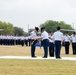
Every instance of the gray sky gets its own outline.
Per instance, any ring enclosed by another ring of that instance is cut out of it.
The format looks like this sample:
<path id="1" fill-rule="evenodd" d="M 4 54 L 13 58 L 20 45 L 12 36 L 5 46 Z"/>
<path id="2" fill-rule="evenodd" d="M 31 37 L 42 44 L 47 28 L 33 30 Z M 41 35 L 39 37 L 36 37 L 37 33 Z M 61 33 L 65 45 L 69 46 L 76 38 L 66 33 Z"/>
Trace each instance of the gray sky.
<path id="1" fill-rule="evenodd" d="M 12 23 L 15 27 L 16 26 L 20 27 L 24 29 L 24 31 L 28 31 L 28 25 L 29 23 L 29 28 L 35 28 L 33 27 L 38 26 L 43 23 L 47 20 L 53 20 L 60 21 L 64 21 L 69 24 L 73 25 L 74 22 L 74 25 L 76 28 L 75 24 L 76 26 L 76 0 L 0 0 L 0 20 L 3 21 Z"/>

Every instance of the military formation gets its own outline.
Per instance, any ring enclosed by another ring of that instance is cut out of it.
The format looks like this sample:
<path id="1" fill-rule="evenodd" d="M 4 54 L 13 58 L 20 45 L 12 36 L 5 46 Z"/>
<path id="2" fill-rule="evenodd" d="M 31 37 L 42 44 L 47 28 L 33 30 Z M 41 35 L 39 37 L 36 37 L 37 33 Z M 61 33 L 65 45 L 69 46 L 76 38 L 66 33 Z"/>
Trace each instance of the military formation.
<path id="1" fill-rule="evenodd" d="M 12 45 L 10 46 L 16 45 L 20 45 L 24 46 L 24 45 L 28 46 L 28 42 L 30 41 L 29 36 L 23 37 L 25 36 L 18 36 L 6 35 L 0 35 L 0 45 L 4 45 L 8 46 Z M 29 45 L 30 47 L 30 42 Z"/>
<path id="2" fill-rule="evenodd" d="M 19 36 L 5 35 L 0 35 L 0 45 L 4 45 L 8 46 L 12 45 L 10 46 L 16 45 L 20 45 L 25 46 L 23 45 L 30 46 L 31 46 L 31 57 L 32 57 L 36 58 L 37 56 L 35 54 L 36 46 L 43 47 L 44 51 L 44 54 L 42 58 L 47 58 L 48 57 L 48 53 L 49 51 L 49 56 L 52 57 L 54 57 L 55 55 L 56 59 L 61 59 L 61 58 L 60 54 L 61 50 L 63 44 L 65 48 L 65 54 L 69 54 L 69 49 L 70 43 L 72 45 L 72 49 L 73 55 L 76 55 L 76 34 L 74 31 L 73 33 L 70 37 L 67 30 L 64 36 L 63 33 L 59 30 L 62 29 L 58 26 L 56 31 L 54 33 L 51 29 L 48 34 L 47 31 L 46 33 L 45 27 L 43 27 L 39 30 L 41 30 L 41 35 L 39 36 L 37 36 L 37 31 L 38 33 L 39 29 L 38 27 L 33 28 L 35 29 L 29 34 L 31 35 L 25 36 Z"/>

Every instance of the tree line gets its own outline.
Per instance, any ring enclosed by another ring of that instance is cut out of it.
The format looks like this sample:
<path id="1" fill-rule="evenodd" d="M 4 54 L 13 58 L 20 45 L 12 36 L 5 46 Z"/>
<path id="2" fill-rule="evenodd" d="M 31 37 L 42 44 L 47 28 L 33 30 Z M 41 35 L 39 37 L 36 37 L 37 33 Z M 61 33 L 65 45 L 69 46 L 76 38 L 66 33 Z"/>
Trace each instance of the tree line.
<path id="1" fill-rule="evenodd" d="M 0 34 L 6 35 L 11 34 L 9 35 L 14 35 L 17 36 L 15 35 L 21 36 L 26 34 L 26 32 L 24 32 L 23 28 L 18 27 L 14 27 L 13 24 L 12 24 L 8 22 L 8 23 L 0 21 L 0 29 L 2 29 L 2 31 L 0 31 Z"/>
<path id="2" fill-rule="evenodd" d="M 55 29 L 59 26 L 62 28 L 60 29 L 65 29 L 74 30 L 74 29 L 71 25 L 64 22 L 65 21 L 59 21 L 61 22 L 51 20 L 47 20 L 45 23 L 41 24 L 40 23 L 40 27 L 45 27 L 46 31 L 49 33 L 50 30 L 55 31 L 57 30 Z M 69 34 L 72 34 L 72 32 L 69 32 Z M 65 33 L 65 31 L 61 31 L 64 33 Z"/>
<path id="3" fill-rule="evenodd" d="M 14 27 L 13 24 L 12 24 L 8 22 L 8 23 L 0 21 L 0 29 L 4 29 L 1 31 L 0 30 L 0 34 L 4 34 L 4 35 L 8 34 L 12 35 L 16 35 L 20 36 L 29 34 L 33 29 L 31 28 L 29 29 L 29 33 L 25 32 L 23 29 L 23 28 L 18 27 Z M 42 24 L 40 24 L 40 28 L 43 27 L 45 27 L 47 32 L 51 31 L 49 30 L 56 31 L 57 26 L 59 26 L 63 29 L 67 29 L 74 30 L 74 28 L 69 24 L 67 24 L 63 21 L 59 21 L 61 22 L 50 20 L 48 20 Z M 70 33 L 71 33 L 71 32 L 70 31 Z"/>

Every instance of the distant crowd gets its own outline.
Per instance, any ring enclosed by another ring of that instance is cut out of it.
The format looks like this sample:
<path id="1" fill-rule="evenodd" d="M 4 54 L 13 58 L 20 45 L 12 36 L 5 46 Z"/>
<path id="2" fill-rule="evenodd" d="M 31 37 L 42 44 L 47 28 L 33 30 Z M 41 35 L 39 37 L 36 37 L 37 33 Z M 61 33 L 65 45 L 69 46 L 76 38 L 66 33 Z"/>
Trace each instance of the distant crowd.
<path id="1" fill-rule="evenodd" d="M 25 46 L 23 45 L 30 46 L 31 46 L 31 41 L 30 36 L 25 36 L 27 37 L 23 36 L 18 36 L 6 35 L 0 35 L 0 45 L 7 45 L 5 46 L 12 45 L 10 46 L 15 45 L 20 45 Z"/>

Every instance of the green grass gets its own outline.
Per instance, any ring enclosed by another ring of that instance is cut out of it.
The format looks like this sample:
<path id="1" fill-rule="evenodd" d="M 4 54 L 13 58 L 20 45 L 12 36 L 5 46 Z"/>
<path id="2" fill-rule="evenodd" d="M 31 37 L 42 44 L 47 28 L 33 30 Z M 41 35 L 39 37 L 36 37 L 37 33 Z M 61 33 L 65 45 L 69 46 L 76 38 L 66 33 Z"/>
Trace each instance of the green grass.
<path id="1" fill-rule="evenodd" d="M 70 61 L 56 60 L 21 60 L 11 59 L 7 59 L 3 60 L 5 59 L 0 59 L 0 75 L 76 75 L 76 61 Z"/>
<path id="2" fill-rule="evenodd" d="M 48 60 L 50 59 L 46 60 L 29 60 L 25 59 L 27 60 L 24 60 L 20 59 L 22 60 L 12 59 L 0 59 L 0 75 L 76 75 L 76 61 L 71 61 L 57 60 Z M 0 46 L 0 56 L 30 56 L 30 47 L 29 47 L 23 46 L 25 47 L 17 46 Z M 65 55 L 65 51 L 64 46 L 61 51 L 61 57 L 76 57 L 76 55 L 72 55 L 72 49 L 70 46 L 70 53 L 69 55 Z M 39 56 L 43 56 L 43 47 L 40 51 L 40 48 L 36 48 L 36 55 Z"/>
<path id="3" fill-rule="evenodd" d="M 19 46 L 0 46 L 0 56 L 30 56 L 31 54 L 31 50 L 30 52 L 31 48 L 29 47 L 23 46 L 25 47 Z M 61 57 L 76 57 L 76 55 L 73 55 L 72 53 L 72 49 L 70 45 L 69 55 L 65 55 L 65 49 L 66 48 L 62 47 L 61 52 Z M 36 49 L 36 53 L 35 51 L 36 55 L 37 56 L 43 56 L 44 52 L 43 47 L 41 50 L 38 46 Z M 48 52 L 48 54 L 49 54 L 49 53 Z"/>

